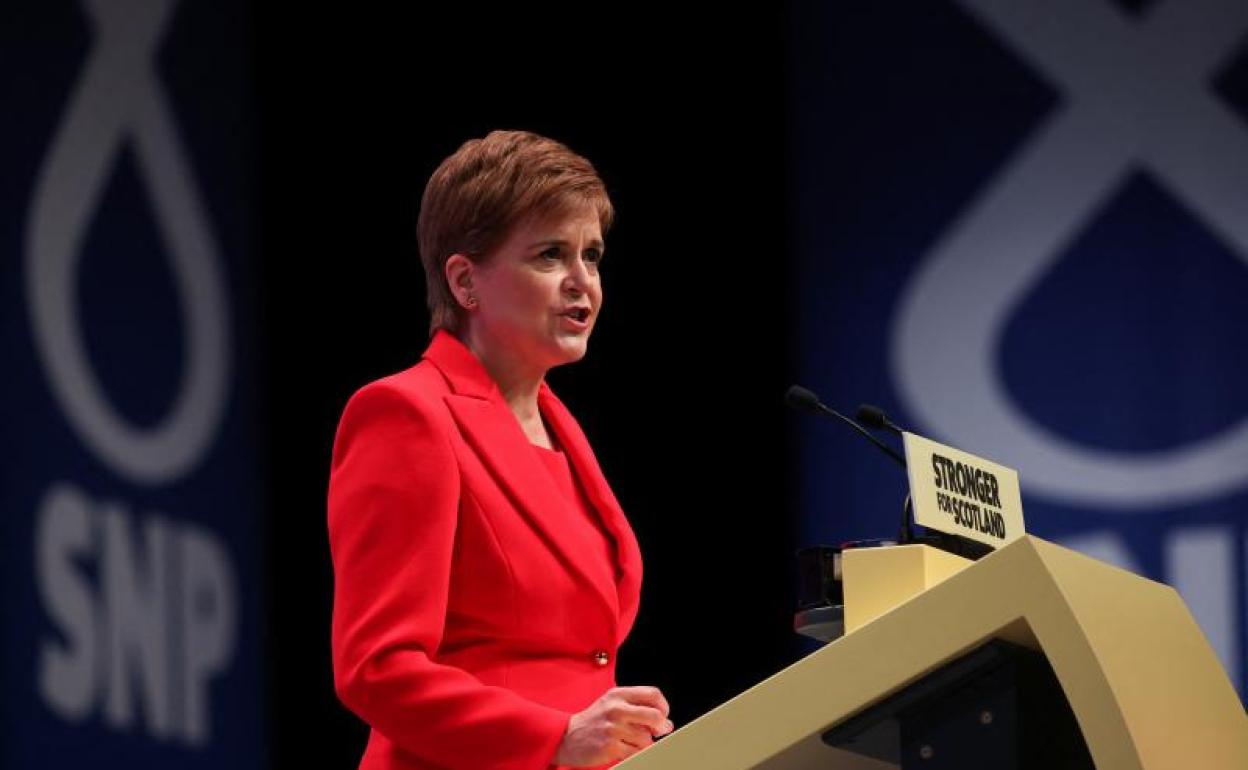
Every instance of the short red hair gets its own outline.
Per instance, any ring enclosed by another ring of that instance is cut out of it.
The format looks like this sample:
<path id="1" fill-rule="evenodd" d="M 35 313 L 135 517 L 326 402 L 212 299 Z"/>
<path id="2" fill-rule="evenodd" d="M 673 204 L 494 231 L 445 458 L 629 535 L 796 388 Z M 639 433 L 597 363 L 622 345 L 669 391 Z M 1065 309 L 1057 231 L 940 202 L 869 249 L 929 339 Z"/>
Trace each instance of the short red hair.
<path id="1" fill-rule="evenodd" d="M 601 230 L 605 235 L 615 215 L 604 185 L 590 162 L 557 141 L 527 131 L 493 131 L 483 138 L 469 140 L 440 164 L 428 181 L 422 198 L 417 230 L 420 254 L 426 277 L 431 334 L 440 328 L 458 332 L 464 315 L 447 282 L 444 271 L 447 260 L 457 252 L 477 263 L 487 258 L 517 223 L 535 216 L 553 216 L 577 211 L 589 204 L 597 210 Z"/>

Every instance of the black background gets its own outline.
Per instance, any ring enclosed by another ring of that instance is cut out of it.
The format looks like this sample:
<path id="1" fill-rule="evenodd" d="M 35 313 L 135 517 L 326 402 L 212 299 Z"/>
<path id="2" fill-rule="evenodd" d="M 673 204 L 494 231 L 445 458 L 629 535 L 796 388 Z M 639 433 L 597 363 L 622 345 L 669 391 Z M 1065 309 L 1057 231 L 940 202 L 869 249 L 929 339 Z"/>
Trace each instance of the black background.
<path id="1" fill-rule="evenodd" d="M 607 184 L 618 214 L 603 265 L 605 309 L 585 361 L 552 373 L 549 379 L 582 423 L 641 543 L 646 568 L 640 617 L 618 663 L 620 684 L 655 684 L 668 695 L 678 727 L 798 658 L 803 645 L 792 631 L 796 476 L 790 470 L 792 418 L 781 403 L 791 375 L 788 191 L 788 20 L 783 9 L 705 12 L 667 9 L 547 12 L 359 6 L 314 12 L 306 5 L 256 10 L 255 39 L 260 135 L 262 259 L 260 301 L 268 433 L 267 623 L 271 766 L 293 767 L 312 745 L 320 767 L 352 767 L 362 751 L 367 729 L 334 699 L 329 647 L 332 577 L 325 527 L 325 491 L 332 435 L 345 400 L 361 384 L 414 364 L 428 340 L 423 281 L 414 235 L 419 195 L 436 164 L 465 140 L 498 128 L 523 128 L 555 137 L 592 160 Z"/>

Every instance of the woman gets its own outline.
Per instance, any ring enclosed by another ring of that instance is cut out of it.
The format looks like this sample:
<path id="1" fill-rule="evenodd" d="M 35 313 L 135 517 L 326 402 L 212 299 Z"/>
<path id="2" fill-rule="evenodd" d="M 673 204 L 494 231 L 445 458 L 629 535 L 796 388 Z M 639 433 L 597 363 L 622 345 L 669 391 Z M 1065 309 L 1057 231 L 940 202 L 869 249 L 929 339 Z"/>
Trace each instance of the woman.
<path id="1" fill-rule="evenodd" d="M 328 501 L 330 542 L 335 572 L 333 655 L 336 688 L 342 701 L 373 728 L 360 768 L 506 768 L 516 770 L 600 766 L 629 756 L 671 730 L 667 702 L 654 687 L 615 687 L 615 654 L 636 618 L 642 569 L 637 542 L 577 423 L 543 380 L 550 368 L 582 359 L 603 301 L 599 267 L 613 211 L 603 185 L 590 163 L 557 142 L 525 132 L 497 132 L 465 144 L 434 172 L 423 195 L 418 230 L 434 338 L 418 365 L 363 387 L 347 404 L 335 440 Z"/>

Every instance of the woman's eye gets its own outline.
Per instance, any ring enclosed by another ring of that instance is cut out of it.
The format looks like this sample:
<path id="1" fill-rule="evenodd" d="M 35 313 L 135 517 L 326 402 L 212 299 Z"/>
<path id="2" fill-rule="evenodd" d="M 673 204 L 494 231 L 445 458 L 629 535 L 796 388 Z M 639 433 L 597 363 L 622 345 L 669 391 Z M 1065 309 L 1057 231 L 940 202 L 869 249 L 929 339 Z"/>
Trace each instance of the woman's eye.
<path id="1" fill-rule="evenodd" d="M 588 249 L 584 255 L 584 261 L 590 264 L 597 264 L 602 260 L 603 256 L 602 252 L 596 249 Z"/>
<path id="2" fill-rule="evenodd" d="M 561 256 L 560 251 L 558 247 L 551 247 L 542 251 L 539 255 L 542 259 L 549 260 L 558 260 Z"/>

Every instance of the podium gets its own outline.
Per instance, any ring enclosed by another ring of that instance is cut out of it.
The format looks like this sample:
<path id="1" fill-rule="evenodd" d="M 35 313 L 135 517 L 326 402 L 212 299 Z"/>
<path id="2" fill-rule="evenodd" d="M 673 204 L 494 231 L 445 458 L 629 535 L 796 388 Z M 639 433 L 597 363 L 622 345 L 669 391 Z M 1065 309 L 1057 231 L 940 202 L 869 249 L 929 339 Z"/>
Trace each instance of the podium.
<path id="1" fill-rule="evenodd" d="M 924 754 L 889 757 L 866 746 L 869 722 L 878 728 L 897 712 L 909 713 L 973 676 L 998 677 L 1016 649 L 1037 662 L 1058 685 L 1058 703 L 1038 706 L 1025 692 L 1013 718 L 1043 722 L 1052 739 L 1084 750 L 1100 770 L 1248 769 L 1248 716 L 1209 645 L 1175 590 L 1032 536 L 1024 536 L 973 563 L 920 545 L 844 554 L 845 635 L 683 727 L 618 766 L 622 770 L 815 770 L 869 770 L 940 765 L 949 747 L 921 742 L 908 748 Z M 994 706 L 978 712 L 985 732 L 993 729 Z M 985 762 L 964 767 L 1000 767 Z M 967 736 L 977 728 L 962 726 Z"/>

